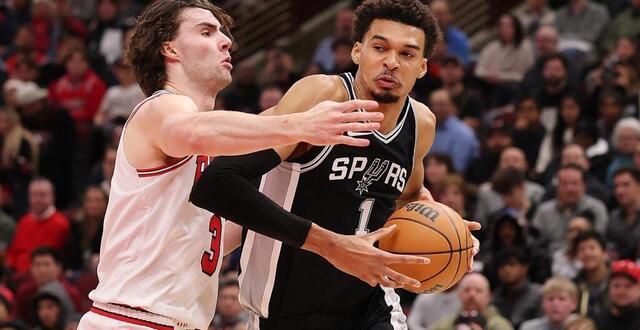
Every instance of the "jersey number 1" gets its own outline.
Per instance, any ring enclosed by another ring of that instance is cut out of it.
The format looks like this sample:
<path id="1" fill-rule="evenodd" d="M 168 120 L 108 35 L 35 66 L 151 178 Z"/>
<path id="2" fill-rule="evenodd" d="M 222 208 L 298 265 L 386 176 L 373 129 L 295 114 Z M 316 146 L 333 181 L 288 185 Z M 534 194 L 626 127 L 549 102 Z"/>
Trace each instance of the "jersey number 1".
<path id="1" fill-rule="evenodd" d="M 368 198 L 361 203 L 359 209 L 360 213 L 360 217 L 358 226 L 355 232 L 356 235 L 363 235 L 368 234 L 369 230 L 367 228 L 373 207 L 375 199 L 371 198 Z"/>
<path id="2" fill-rule="evenodd" d="M 203 272 L 209 276 L 212 276 L 215 272 L 217 268 L 218 262 L 220 258 L 220 252 L 222 229 L 222 222 L 220 217 L 216 215 L 213 215 L 210 220 L 209 227 L 209 231 L 212 236 L 210 243 L 210 249 L 204 251 L 201 260 L 201 268 Z"/>

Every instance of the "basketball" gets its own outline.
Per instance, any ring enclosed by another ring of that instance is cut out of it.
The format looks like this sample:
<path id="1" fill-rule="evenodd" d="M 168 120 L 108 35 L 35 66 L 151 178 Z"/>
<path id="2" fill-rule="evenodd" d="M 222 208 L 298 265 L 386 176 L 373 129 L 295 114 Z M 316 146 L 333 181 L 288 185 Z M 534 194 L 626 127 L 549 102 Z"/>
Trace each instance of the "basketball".
<path id="1" fill-rule="evenodd" d="M 441 292 L 455 285 L 465 274 L 472 254 L 473 242 L 470 232 L 461 217 L 449 207 L 443 204 L 431 201 L 418 201 L 409 203 L 392 214 L 385 224 L 385 227 L 394 225 L 398 226 L 391 235 L 385 237 L 379 241 L 379 247 L 383 250 L 392 253 L 424 256 L 430 258 L 431 264 L 390 264 L 389 267 L 401 273 L 418 280 L 422 285 L 418 288 L 408 286 L 404 289 L 417 293 L 436 293 Z"/>

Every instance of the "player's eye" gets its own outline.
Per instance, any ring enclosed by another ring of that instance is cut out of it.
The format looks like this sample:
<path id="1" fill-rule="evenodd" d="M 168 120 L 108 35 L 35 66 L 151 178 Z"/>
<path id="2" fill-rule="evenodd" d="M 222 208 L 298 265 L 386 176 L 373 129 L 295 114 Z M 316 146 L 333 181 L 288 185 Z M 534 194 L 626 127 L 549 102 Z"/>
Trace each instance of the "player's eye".
<path id="1" fill-rule="evenodd" d="M 203 30 L 205 31 L 202 31 L 201 35 L 205 36 L 207 37 L 211 35 L 211 33 L 207 30 Z"/>
<path id="2" fill-rule="evenodd" d="M 402 53 L 402 55 L 408 58 L 413 58 L 415 55 L 413 53 L 409 52 L 406 52 Z"/>
<path id="3" fill-rule="evenodd" d="M 384 51 L 384 47 L 379 45 L 374 45 L 373 48 L 377 51 Z"/>

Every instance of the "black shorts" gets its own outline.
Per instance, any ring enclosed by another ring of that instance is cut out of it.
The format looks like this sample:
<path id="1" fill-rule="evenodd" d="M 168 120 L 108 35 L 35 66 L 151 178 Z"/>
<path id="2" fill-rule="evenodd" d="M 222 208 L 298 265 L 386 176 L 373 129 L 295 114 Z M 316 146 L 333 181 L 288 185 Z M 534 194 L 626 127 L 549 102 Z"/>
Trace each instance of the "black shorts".
<path id="1" fill-rule="evenodd" d="M 248 330 L 351 330 L 407 330 L 406 317 L 401 310 L 398 296 L 395 294 L 395 298 L 385 297 L 385 293 L 381 288 L 364 304 L 349 313 L 342 312 L 328 312 L 282 317 L 271 317 L 268 319 L 261 318 L 255 323 L 259 323 L 259 328 L 253 327 Z"/>

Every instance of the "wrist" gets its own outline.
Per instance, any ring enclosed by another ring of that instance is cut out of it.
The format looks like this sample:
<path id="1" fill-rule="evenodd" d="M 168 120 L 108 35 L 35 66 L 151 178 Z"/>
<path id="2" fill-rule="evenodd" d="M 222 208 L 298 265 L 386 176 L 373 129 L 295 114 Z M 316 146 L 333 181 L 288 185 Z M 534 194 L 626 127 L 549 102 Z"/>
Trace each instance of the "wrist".
<path id="1" fill-rule="evenodd" d="M 303 113 L 295 113 L 281 116 L 281 129 L 284 134 L 287 144 L 291 144 L 301 142 L 307 142 L 308 138 L 308 132 L 303 129 L 301 123 L 305 120 L 307 120 L 303 117 Z"/>
<path id="2" fill-rule="evenodd" d="M 333 232 L 327 230 L 313 223 L 310 228 L 305 241 L 301 248 L 319 255 L 325 258 L 330 255 L 332 250 L 336 246 L 340 235 Z"/>

